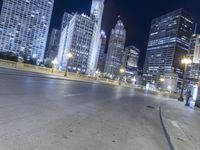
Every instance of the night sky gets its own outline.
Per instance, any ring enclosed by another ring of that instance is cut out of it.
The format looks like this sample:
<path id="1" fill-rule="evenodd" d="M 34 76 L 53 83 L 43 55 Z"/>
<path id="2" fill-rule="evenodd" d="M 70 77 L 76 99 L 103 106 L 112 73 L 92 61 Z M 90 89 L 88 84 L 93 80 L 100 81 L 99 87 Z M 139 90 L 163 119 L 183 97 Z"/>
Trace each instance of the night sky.
<path id="1" fill-rule="evenodd" d="M 102 29 L 106 31 L 109 38 L 111 28 L 113 28 L 117 20 L 117 16 L 121 15 L 121 18 L 124 22 L 127 33 L 127 37 L 126 46 L 130 45 L 134 45 L 141 50 L 140 66 L 142 66 L 144 61 L 147 44 L 148 39 L 148 35 L 150 28 L 151 20 L 154 18 L 174 10 L 181 8 L 183 8 L 193 14 L 194 18 L 195 18 L 196 22 L 200 23 L 200 0 L 106 0 L 103 20 Z M 70 12 L 68 13 L 75 12 L 84 13 L 89 15 L 92 0 L 55 0 L 54 9 L 51 24 L 51 28 L 59 28 L 63 12 Z M 2 0 L 0 0 L 1 5 Z"/>

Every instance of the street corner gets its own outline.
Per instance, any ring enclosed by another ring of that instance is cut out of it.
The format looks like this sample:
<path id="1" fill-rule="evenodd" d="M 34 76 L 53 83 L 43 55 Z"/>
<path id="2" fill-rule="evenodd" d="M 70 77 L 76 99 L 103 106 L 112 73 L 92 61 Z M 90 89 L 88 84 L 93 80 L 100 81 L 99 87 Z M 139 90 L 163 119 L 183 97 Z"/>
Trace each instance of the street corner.
<path id="1" fill-rule="evenodd" d="M 186 107 L 184 103 L 176 101 L 166 101 L 161 104 L 160 109 L 161 120 L 167 139 L 170 146 L 171 144 L 172 149 L 181 150 L 196 150 L 200 148 L 199 144 L 196 143 L 200 143 L 200 138 L 199 134 L 195 133 L 195 132 L 199 131 L 200 127 L 198 126 L 200 122 L 199 119 L 200 112 L 195 109 L 190 107 Z"/>

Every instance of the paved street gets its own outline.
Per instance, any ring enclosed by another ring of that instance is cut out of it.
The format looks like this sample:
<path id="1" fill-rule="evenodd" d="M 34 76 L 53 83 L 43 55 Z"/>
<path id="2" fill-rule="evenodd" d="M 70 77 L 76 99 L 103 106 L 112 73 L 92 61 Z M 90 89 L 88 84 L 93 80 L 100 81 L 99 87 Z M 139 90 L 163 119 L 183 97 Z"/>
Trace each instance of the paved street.
<path id="1" fill-rule="evenodd" d="M 0 69 L 0 150 L 170 150 L 165 137 L 160 122 L 158 106 L 163 99 L 159 95 L 154 96 L 141 90 L 137 90 L 101 84 L 62 80 L 51 79 L 45 78 L 45 75 L 24 72 L 4 69 Z M 153 106 L 155 109 L 149 106 Z"/>

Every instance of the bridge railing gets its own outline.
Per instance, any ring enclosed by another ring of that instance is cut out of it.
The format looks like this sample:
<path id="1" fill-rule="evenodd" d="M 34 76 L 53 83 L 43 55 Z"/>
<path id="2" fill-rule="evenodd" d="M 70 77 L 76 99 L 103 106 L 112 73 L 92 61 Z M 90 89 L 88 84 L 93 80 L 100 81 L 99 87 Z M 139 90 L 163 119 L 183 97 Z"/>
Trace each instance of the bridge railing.
<path id="1" fill-rule="evenodd" d="M 32 65 L 19 62 L 17 62 L 6 60 L 0 59 L 0 67 L 9 68 L 13 69 L 13 68 L 25 71 L 27 71 L 39 73 L 43 73 L 47 74 L 56 75 L 64 77 L 65 72 L 63 71 L 58 70 L 50 68 L 43 67 L 39 66 Z M 92 80 L 97 80 L 103 83 L 111 84 L 114 85 L 118 85 L 118 81 L 115 81 L 102 78 L 88 77 L 90 76 L 83 75 L 76 73 L 68 72 L 67 77 L 68 78 L 79 80 L 87 80 L 85 81 Z"/>

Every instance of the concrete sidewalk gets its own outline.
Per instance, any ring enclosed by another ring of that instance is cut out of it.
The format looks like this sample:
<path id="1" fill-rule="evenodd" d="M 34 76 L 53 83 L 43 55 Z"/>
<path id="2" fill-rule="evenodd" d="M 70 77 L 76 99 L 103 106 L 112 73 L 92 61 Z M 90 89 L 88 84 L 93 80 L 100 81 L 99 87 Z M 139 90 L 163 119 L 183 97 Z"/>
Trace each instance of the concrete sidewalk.
<path id="1" fill-rule="evenodd" d="M 161 116 L 161 120 L 163 124 L 163 127 L 166 132 L 166 135 L 168 139 L 169 144 L 171 144 L 171 149 L 180 150 L 200 150 L 200 113 L 199 109 L 193 109 L 195 108 L 186 107 L 184 104 L 186 103 L 182 103 L 174 100 L 169 100 L 171 101 L 166 101 L 162 103 L 160 108 Z"/>

